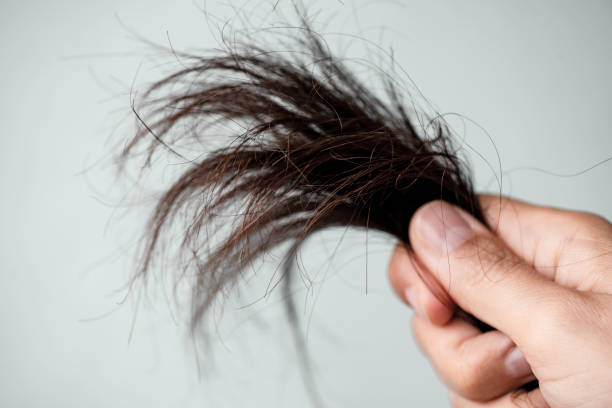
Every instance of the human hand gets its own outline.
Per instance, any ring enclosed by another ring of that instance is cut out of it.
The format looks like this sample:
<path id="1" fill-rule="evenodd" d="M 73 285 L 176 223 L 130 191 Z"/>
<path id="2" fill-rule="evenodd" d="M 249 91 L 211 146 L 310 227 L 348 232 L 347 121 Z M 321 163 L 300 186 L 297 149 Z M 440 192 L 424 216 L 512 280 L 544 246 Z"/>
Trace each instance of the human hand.
<path id="1" fill-rule="evenodd" d="M 480 200 L 493 233 L 464 211 L 440 200 L 420 207 L 410 223 L 411 251 L 398 244 L 393 254 L 389 267 L 389 278 L 396 293 L 415 309 L 413 328 L 417 342 L 450 390 L 453 407 L 612 407 L 612 224 L 597 215 L 537 206 L 497 196 L 481 196 Z M 457 306 L 497 329 L 484 333 L 453 314 Z M 521 386 L 536 379 L 540 387 L 526 392 Z"/>

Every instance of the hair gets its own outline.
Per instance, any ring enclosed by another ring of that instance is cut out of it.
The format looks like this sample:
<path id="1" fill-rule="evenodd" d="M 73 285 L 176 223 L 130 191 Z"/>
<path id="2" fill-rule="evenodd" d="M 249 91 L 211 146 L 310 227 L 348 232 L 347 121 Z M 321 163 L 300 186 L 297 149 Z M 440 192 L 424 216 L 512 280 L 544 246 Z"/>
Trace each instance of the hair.
<path id="1" fill-rule="evenodd" d="M 418 208 L 429 201 L 441 199 L 463 208 L 481 221 L 485 221 L 471 183 L 469 170 L 452 145 L 449 127 L 439 118 L 417 126 L 414 114 L 406 106 L 395 79 L 390 75 L 379 75 L 384 92 L 382 97 L 359 80 L 342 59 L 333 55 L 322 37 L 312 30 L 307 18 L 301 15 L 300 25 L 290 29 L 291 35 L 277 38 L 290 52 L 284 52 L 259 44 L 254 38 L 224 42 L 225 48 L 196 53 L 175 53 L 181 64 L 180 69 L 151 84 L 131 105 L 141 127 L 120 153 L 122 163 L 139 157 L 145 166 L 153 166 L 155 154 L 164 153 L 184 159 L 182 173 L 161 195 L 148 221 L 141 259 L 134 278 L 146 278 L 170 228 L 180 222 L 184 223 L 179 245 L 193 272 L 191 326 L 197 327 L 215 303 L 236 286 L 242 271 L 255 260 L 273 249 L 286 245 L 278 281 L 289 295 L 295 257 L 307 238 L 315 232 L 333 226 L 350 226 L 379 230 L 394 236 L 406 247 L 410 245 L 408 229 L 411 218 Z M 297 317 L 291 297 L 287 296 L 287 310 L 293 322 Z M 222 132 L 228 128 L 233 128 L 230 140 Z M 196 159 L 187 159 L 181 150 L 189 151 Z M 226 214 L 233 214 L 228 224 Z"/>

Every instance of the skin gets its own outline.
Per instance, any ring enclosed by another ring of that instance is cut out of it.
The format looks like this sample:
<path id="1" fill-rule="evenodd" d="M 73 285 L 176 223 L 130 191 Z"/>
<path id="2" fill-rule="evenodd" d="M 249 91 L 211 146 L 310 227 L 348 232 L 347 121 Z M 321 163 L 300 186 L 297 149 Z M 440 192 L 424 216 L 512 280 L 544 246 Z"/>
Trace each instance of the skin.
<path id="1" fill-rule="evenodd" d="M 449 389 L 452 407 L 564 407 L 612 407 L 612 223 L 594 214 L 538 206 L 507 198 L 482 195 L 480 199 L 492 232 L 463 210 L 441 201 L 429 203 L 419 209 L 410 223 L 411 251 L 398 244 L 393 254 L 388 269 L 391 285 L 400 298 L 415 309 L 412 325 L 417 342 Z M 499 330 L 483 333 L 454 314 L 458 307 Z M 536 379 L 540 387 L 526 392 L 521 386 Z"/>

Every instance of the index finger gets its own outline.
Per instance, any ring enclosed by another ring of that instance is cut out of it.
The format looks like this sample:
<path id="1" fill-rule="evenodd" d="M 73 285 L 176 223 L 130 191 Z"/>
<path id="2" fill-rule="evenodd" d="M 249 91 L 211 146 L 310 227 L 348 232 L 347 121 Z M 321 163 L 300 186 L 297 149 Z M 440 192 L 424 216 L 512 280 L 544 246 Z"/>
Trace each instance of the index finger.
<path id="1" fill-rule="evenodd" d="M 584 288 L 585 281 L 601 274 L 601 264 L 612 259 L 612 224 L 602 217 L 588 212 L 568 210 L 531 204 L 520 200 L 492 195 L 480 195 L 479 199 L 487 224 L 499 239 L 520 258 L 542 275 L 564 286 L 572 288 Z M 598 287 L 588 288 L 597 292 L 612 293 L 612 278 L 608 276 L 600 276 Z"/>

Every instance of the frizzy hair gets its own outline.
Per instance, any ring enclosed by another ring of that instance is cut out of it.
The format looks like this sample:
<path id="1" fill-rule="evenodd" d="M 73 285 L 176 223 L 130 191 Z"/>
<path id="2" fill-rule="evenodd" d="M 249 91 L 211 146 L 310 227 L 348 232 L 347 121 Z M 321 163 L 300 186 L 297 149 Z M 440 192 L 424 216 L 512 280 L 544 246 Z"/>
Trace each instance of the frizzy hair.
<path id="1" fill-rule="evenodd" d="M 191 327 L 197 327 L 214 304 L 235 287 L 243 270 L 262 255 L 284 244 L 286 249 L 277 281 L 288 294 L 296 255 L 308 236 L 319 230 L 333 226 L 350 226 L 376 229 L 391 234 L 409 248 L 408 228 L 412 216 L 421 205 L 440 198 L 463 208 L 483 222 L 484 218 L 470 180 L 470 173 L 452 145 L 449 129 L 442 120 L 431 120 L 418 126 L 392 76 L 379 75 L 385 96 L 379 96 L 357 78 L 343 60 L 332 55 L 322 37 L 311 29 L 305 17 L 289 36 L 279 36 L 278 41 L 293 52 L 283 52 L 261 45 L 254 39 L 228 42 L 224 48 L 200 53 L 175 53 L 182 67 L 153 84 L 133 99 L 133 108 L 140 129 L 125 145 L 119 157 L 122 163 L 138 159 L 146 166 L 152 166 L 154 155 L 167 154 L 183 159 L 184 172 L 161 194 L 148 222 L 140 260 L 134 279 L 147 277 L 171 226 L 184 222 L 179 244 L 194 278 L 191 283 Z M 287 296 L 287 311 L 294 320 L 296 313 L 291 298 Z M 223 127 L 233 127 L 230 141 L 220 134 Z"/>

